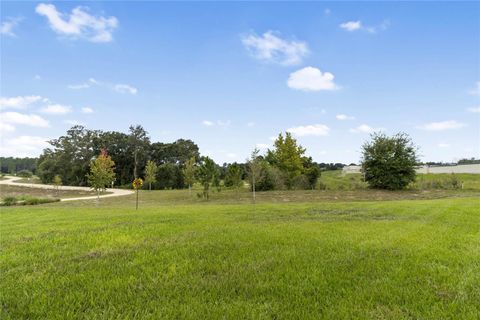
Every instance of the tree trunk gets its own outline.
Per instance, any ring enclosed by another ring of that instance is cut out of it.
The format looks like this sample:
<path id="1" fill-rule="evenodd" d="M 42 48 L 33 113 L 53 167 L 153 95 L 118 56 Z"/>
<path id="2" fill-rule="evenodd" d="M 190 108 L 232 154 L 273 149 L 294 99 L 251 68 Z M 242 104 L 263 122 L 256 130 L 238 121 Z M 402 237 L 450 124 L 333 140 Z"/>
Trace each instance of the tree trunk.
<path id="1" fill-rule="evenodd" d="M 189 191 L 189 195 L 191 198 L 191 189 L 192 189 L 190 184 L 188 185 Z"/>
<path id="2" fill-rule="evenodd" d="M 151 182 L 149 182 L 149 191 L 151 191 Z"/>
<path id="3" fill-rule="evenodd" d="M 253 197 L 253 201 L 255 205 L 256 203 L 256 198 L 255 183 L 255 177 L 253 174 L 252 179 L 252 183 Z"/>

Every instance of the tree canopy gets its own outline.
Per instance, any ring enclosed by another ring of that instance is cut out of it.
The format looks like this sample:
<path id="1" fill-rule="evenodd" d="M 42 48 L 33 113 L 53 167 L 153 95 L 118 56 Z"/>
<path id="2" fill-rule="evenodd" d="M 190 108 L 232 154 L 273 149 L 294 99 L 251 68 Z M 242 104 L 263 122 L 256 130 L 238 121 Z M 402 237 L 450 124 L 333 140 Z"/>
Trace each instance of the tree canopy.
<path id="1" fill-rule="evenodd" d="M 366 180 L 372 188 L 395 190 L 403 189 L 411 182 L 415 180 L 416 173 L 415 168 L 418 162 L 417 153 L 417 148 L 413 143 L 410 137 L 404 133 L 399 133 L 391 137 L 389 137 L 382 133 L 374 133 L 371 137 L 371 141 L 365 143 L 362 147 L 362 167 Z"/>

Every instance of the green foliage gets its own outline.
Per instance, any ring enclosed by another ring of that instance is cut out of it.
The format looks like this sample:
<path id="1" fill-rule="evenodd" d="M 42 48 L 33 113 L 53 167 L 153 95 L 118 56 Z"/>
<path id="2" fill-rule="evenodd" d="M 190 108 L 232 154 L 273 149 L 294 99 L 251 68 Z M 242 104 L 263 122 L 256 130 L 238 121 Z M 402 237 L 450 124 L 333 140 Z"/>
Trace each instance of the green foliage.
<path id="1" fill-rule="evenodd" d="M 27 170 L 22 170 L 17 173 L 17 176 L 25 178 L 29 178 L 33 176 L 33 173 L 31 171 Z"/>
<path id="2" fill-rule="evenodd" d="M 181 168 L 179 166 L 172 163 L 165 163 L 158 167 L 157 177 L 157 181 L 155 184 L 155 189 L 179 189 L 183 188 L 185 184 Z"/>
<path id="3" fill-rule="evenodd" d="M 449 174 L 427 174 L 417 175 L 416 181 L 409 186 L 413 189 L 443 189 L 450 190 L 463 189 L 465 183 L 461 180 L 461 176 L 463 178 L 466 176 L 468 180 L 468 174 L 459 175 L 453 173 Z M 477 177 L 478 181 L 479 186 L 480 184 L 480 177 Z M 467 182 L 467 188 L 470 186 Z"/>
<path id="4" fill-rule="evenodd" d="M 203 188 L 202 195 L 204 199 L 208 200 L 211 186 L 214 186 L 218 184 L 218 171 L 217 166 L 213 160 L 206 156 L 201 162 L 198 168 L 197 173 L 197 179 L 201 184 Z"/>
<path id="5" fill-rule="evenodd" d="M 53 178 L 53 183 L 57 188 L 62 185 L 62 180 L 60 176 L 59 175 L 55 175 L 54 180 Z"/>
<path id="6" fill-rule="evenodd" d="M 91 187 L 98 192 L 100 190 L 105 190 L 108 185 L 114 180 L 115 176 L 114 168 L 115 164 L 111 158 L 106 152 L 107 151 L 102 151 L 100 155 L 93 161 L 91 162 L 90 169 L 90 173 L 87 175 L 88 181 Z"/>
<path id="7" fill-rule="evenodd" d="M 228 187 L 238 188 L 242 186 L 243 182 L 242 177 L 244 172 L 243 171 L 242 167 L 237 163 L 232 163 L 234 164 L 229 165 L 227 171 L 227 173 L 225 179 L 225 186 Z"/>
<path id="8" fill-rule="evenodd" d="M 34 174 L 36 172 L 37 162 L 37 158 L 27 158 L 29 157 L 24 158 L 4 157 L 0 157 L 0 173 L 7 173 L 14 174 L 22 170 L 26 170 L 30 171 Z"/>
<path id="9" fill-rule="evenodd" d="M 304 161 L 303 156 L 306 150 L 299 145 L 298 145 L 296 140 L 292 136 L 290 132 L 286 132 L 285 137 L 280 133 L 274 143 L 275 149 L 273 150 L 269 150 L 266 159 L 270 164 L 279 168 L 284 174 L 287 187 L 292 187 L 293 179 L 303 173 L 304 167 Z"/>
<path id="10" fill-rule="evenodd" d="M 12 196 L 8 196 L 10 197 L 5 197 L 3 200 L 3 205 L 5 206 L 9 206 L 16 205 L 17 203 L 17 198 Z"/>
<path id="11" fill-rule="evenodd" d="M 185 166 L 183 169 L 183 174 L 185 183 L 188 185 L 189 189 L 190 191 L 195 181 L 195 177 L 196 169 L 195 165 L 196 163 L 196 157 L 192 157 L 186 161 Z"/>
<path id="12" fill-rule="evenodd" d="M 269 164 L 268 162 L 264 161 L 261 164 L 262 169 L 262 173 L 257 181 L 257 190 L 259 191 L 278 190 L 282 190 L 286 188 L 285 180 L 285 176 L 283 172 L 278 168 Z"/>
<path id="13" fill-rule="evenodd" d="M 157 181 L 156 178 L 157 173 L 158 171 L 158 167 L 154 161 L 149 160 L 145 168 L 145 183 L 148 183 L 149 187 L 149 190 L 151 190 L 151 185 Z"/>
<path id="14" fill-rule="evenodd" d="M 369 184 L 373 188 L 393 190 L 405 189 L 410 183 L 414 181 L 416 176 L 415 167 L 418 161 L 416 153 L 417 149 L 408 135 L 404 133 L 399 133 L 392 137 L 388 137 L 382 133 L 376 133 L 371 136 L 372 141 L 365 143 L 362 147 L 363 158 L 362 163 L 362 168 L 365 175 L 365 179 Z"/>

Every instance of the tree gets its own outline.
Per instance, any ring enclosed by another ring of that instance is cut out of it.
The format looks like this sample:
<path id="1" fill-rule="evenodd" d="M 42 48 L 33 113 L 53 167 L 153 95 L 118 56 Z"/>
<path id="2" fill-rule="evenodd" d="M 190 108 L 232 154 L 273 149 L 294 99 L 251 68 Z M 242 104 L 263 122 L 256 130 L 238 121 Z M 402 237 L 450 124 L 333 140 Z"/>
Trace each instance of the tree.
<path id="1" fill-rule="evenodd" d="M 269 150 L 266 159 L 273 165 L 279 168 L 285 175 L 287 186 L 291 188 L 293 179 L 303 173 L 304 165 L 304 161 L 303 156 L 305 152 L 304 148 L 297 144 L 297 140 L 292 137 L 291 133 L 286 132 L 285 137 L 280 133 L 274 144 L 275 148 L 274 150 Z"/>
<path id="2" fill-rule="evenodd" d="M 382 133 L 374 133 L 371 137 L 371 141 L 365 143 L 362 147 L 362 167 L 366 180 L 372 188 L 395 190 L 404 189 L 409 183 L 414 181 L 416 175 L 415 168 L 418 162 L 417 153 L 418 148 L 413 143 L 410 137 L 404 133 L 399 133 L 394 136 L 389 137 Z"/>
<path id="3" fill-rule="evenodd" d="M 58 196 L 58 192 L 59 188 L 62 184 L 62 180 L 60 176 L 59 175 L 55 175 L 54 180 L 53 178 L 53 183 L 57 194 Z"/>
<path id="4" fill-rule="evenodd" d="M 195 157 L 191 157 L 190 159 L 186 161 L 185 166 L 183 170 L 183 173 L 185 182 L 188 186 L 189 190 L 189 194 L 191 195 L 191 192 L 192 186 L 195 181 L 195 176 L 196 168 L 195 166 L 196 162 Z"/>
<path id="5" fill-rule="evenodd" d="M 111 158 L 104 149 L 102 150 L 99 156 L 95 160 L 91 161 L 90 172 L 87 176 L 88 181 L 90 185 L 93 189 L 97 191 L 97 197 L 99 200 L 99 194 L 100 190 L 105 190 L 106 186 L 110 185 L 113 180 L 115 176 L 114 168 L 115 164 Z"/>
<path id="6" fill-rule="evenodd" d="M 262 173 L 262 161 L 259 155 L 259 149 L 255 148 L 252 153 L 250 158 L 247 163 L 248 163 L 248 167 L 250 179 L 252 187 L 253 202 L 256 203 L 256 184 L 257 180 L 259 180 Z"/>
<path id="7" fill-rule="evenodd" d="M 145 158 L 147 153 L 147 149 L 150 143 L 149 139 L 148 134 L 141 125 L 132 126 L 129 127 L 130 132 L 129 139 L 130 145 L 132 149 L 134 161 L 133 171 L 135 180 L 137 177 L 138 179 L 139 164 L 142 158 Z"/>
<path id="8" fill-rule="evenodd" d="M 225 179 L 225 186 L 229 187 L 233 187 L 237 189 L 243 185 L 243 179 L 242 181 L 243 172 L 242 167 L 236 162 L 230 165 L 229 164 L 227 171 Z"/>
<path id="9" fill-rule="evenodd" d="M 145 168 L 145 182 L 149 184 L 149 190 L 151 190 L 151 184 L 156 182 L 156 176 L 158 169 L 158 167 L 155 162 L 149 160 Z"/>
<path id="10" fill-rule="evenodd" d="M 197 176 L 199 181 L 203 187 L 203 197 L 207 200 L 209 200 L 209 192 L 211 186 L 216 184 L 217 180 L 218 172 L 217 167 L 214 161 L 208 157 L 205 157 L 202 161 L 197 171 Z"/>

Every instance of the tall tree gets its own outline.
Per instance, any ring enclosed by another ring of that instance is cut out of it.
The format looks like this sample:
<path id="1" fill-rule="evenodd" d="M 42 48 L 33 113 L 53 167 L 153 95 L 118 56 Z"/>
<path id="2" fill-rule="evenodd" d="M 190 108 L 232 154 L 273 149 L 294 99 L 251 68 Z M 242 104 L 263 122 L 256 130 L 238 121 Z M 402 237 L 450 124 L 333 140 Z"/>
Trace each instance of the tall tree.
<path id="1" fill-rule="evenodd" d="M 147 150 L 150 143 L 149 139 L 148 134 L 141 125 L 133 125 L 129 127 L 130 133 L 130 144 L 132 149 L 133 155 L 134 165 L 133 170 L 135 179 L 138 178 L 139 168 L 139 164 L 142 159 L 146 158 L 147 154 Z"/>
<path id="2" fill-rule="evenodd" d="M 418 162 L 417 152 L 418 148 L 414 144 L 409 136 L 404 133 L 399 133 L 394 136 L 389 137 L 382 133 L 374 133 L 371 137 L 371 141 L 365 143 L 362 147 L 362 167 L 366 180 L 372 188 L 395 190 L 402 189 L 415 180 L 416 173 L 415 168 Z"/>
<path id="3" fill-rule="evenodd" d="M 216 185 L 218 176 L 218 172 L 217 167 L 214 161 L 208 157 L 205 157 L 202 161 L 197 171 L 198 180 L 202 184 L 203 188 L 203 197 L 207 200 L 209 200 L 209 195 L 211 185 Z"/>
<path id="4" fill-rule="evenodd" d="M 149 184 L 149 190 L 151 190 L 151 185 L 156 182 L 156 176 L 158 169 L 158 167 L 154 161 L 149 160 L 145 168 L 145 182 Z"/>
<path id="5" fill-rule="evenodd" d="M 278 167 L 285 174 L 287 182 L 287 186 L 290 187 L 292 182 L 295 177 L 300 175 L 303 173 L 304 165 L 304 161 L 303 157 L 305 152 L 304 148 L 297 144 L 297 141 L 292 136 L 290 132 L 286 132 L 285 137 L 280 133 L 274 144 L 275 149 L 268 152 L 267 159 L 271 164 Z"/>
<path id="6" fill-rule="evenodd" d="M 248 165 L 248 169 L 252 188 L 253 202 L 256 203 L 256 182 L 260 179 L 262 172 L 263 168 L 262 167 L 262 160 L 259 155 L 259 149 L 255 148 L 252 153 L 250 158 L 247 163 Z"/>
<path id="7" fill-rule="evenodd" d="M 189 194 L 191 195 L 191 190 L 193 185 L 195 181 L 195 177 L 196 167 L 195 168 L 196 161 L 195 157 L 191 157 L 190 159 L 186 161 L 185 166 L 183 170 L 183 173 L 185 182 L 188 186 L 189 190 Z"/>
<path id="8" fill-rule="evenodd" d="M 97 198 L 99 199 L 100 190 L 105 190 L 106 186 L 110 185 L 115 177 L 114 168 L 115 164 L 111 158 L 104 149 L 96 159 L 91 162 L 90 168 L 90 172 L 87 176 L 88 181 L 90 185 L 93 189 L 97 191 Z"/>
<path id="9" fill-rule="evenodd" d="M 238 190 L 243 184 L 243 182 L 242 178 L 243 172 L 242 168 L 239 164 L 235 163 L 234 163 L 230 165 L 229 164 L 227 171 L 225 179 L 225 186 L 229 187 L 233 187 Z"/>

